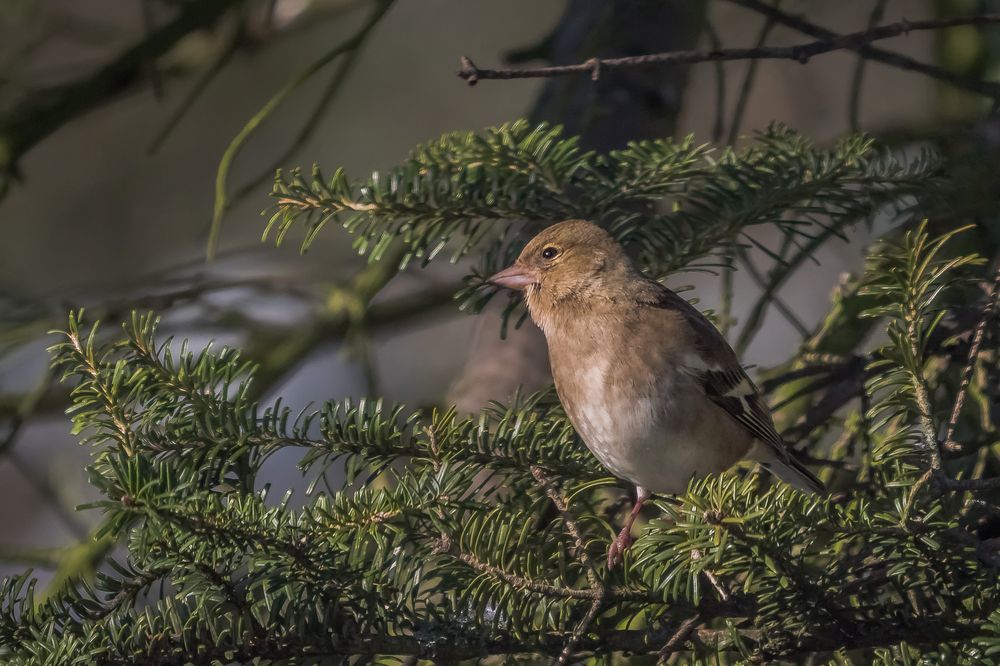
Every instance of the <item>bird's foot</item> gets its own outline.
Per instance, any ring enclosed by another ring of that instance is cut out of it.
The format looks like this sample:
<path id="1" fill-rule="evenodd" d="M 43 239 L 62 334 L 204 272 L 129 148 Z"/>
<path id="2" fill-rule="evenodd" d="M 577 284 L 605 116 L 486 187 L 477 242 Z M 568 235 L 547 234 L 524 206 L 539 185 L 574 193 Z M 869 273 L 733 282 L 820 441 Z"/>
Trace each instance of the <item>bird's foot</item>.
<path id="1" fill-rule="evenodd" d="M 630 532 L 631 525 L 628 525 L 621 531 L 616 539 L 611 542 L 608 554 L 607 563 L 609 569 L 613 569 L 622 561 L 625 551 L 630 548 L 633 542 Z"/>

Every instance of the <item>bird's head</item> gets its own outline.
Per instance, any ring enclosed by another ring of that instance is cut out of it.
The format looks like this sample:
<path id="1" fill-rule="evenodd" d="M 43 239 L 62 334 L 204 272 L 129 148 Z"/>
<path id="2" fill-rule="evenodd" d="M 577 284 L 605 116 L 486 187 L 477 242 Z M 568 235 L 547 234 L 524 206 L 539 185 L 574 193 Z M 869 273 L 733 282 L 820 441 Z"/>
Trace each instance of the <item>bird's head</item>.
<path id="1" fill-rule="evenodd" d="M 544 295 L 545 301 L 552 304 L 571 297 L 588 298 L 599 296 L 613 297 L 618 286 L 636 276 L 637 272 L 621 246 L 601 227 L 586 221 L 572 220 L 559 223 L 547 228 L 534 237 L 525 247 L 514 264 L 489 278 L 490 283 L 507 288 L 525 291 L 530 305 L 538 297 Z"/>

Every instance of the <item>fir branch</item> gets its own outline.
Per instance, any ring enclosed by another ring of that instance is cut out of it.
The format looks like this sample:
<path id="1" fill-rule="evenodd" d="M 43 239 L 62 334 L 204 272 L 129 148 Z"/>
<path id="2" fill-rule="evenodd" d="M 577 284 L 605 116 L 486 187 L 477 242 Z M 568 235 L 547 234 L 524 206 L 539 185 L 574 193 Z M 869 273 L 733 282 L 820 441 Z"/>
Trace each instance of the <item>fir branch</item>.
<path id="1" fill-rule="evenodd" d="M 578 140 L 544 124 L 533 127 L 521 121 L 488 130 L 484 136 L 458 132 L 416 149 L 404 164 L 356 183 L 341 169 L 328 179 L 317 167 L 309 179 L 297 171 L 277 177 L 273 194 L 277 205 L 264 233 L 281 243 L 295 224 L 306 225 L 302 249 L 307 250 L 325 224 L 337 221 L 355 235 L 355 249 L 377 261 L 391 242 L 400 238 L 404 246 L 403 265 L 418 257 L 426 265 L 451 243 L 453 261 L 480 247 L 483 260 L 458 296 L 463 308 L 480 309 L 496 290 L 483 283 L 482 276 L 498 269 L 519 250 L 510 223 L 526 218 L 544 223 L 574 218 L 595 220 L 632 248 L 648 275 L 660 278 L 714 252 L 755 225 L 774 224 L 786 239 L 810 239 L 821 233 L 842 234 L 850 225 L 892 208 L 900 216 L 915 202 L 940 196 L 938 166 L 928 155 L 904 164 L 881 152 L 865 137 L 850 138 L 832 150 L 820 150 L 780 125 L 759 134 L 748 148 L 713 158 L 709 150 L 690 141 L 646 141 L 602 157 L 579 150 Z M 673 213 L 655 212 L 670 207 Z"/>
<path id="2" fill-rule="evenodd" d="M 593 596 L 591 604 L 584 616 L 576 626 L 573 632 L 560 654 L 557 663 L 563 665 L 569 663 L 573 656 L 575 648 L 601 610 L 606 601 L 606 586 L 588 552 L 580 530 L 575 519 L 570 512 L 563 496 L 541 468 L 533 466 L 531 470 L 532 475 L 542 487 L 561 516 L 567 531 L 573 539 L 575 546 L 575 554 L 585 568 Z"/>

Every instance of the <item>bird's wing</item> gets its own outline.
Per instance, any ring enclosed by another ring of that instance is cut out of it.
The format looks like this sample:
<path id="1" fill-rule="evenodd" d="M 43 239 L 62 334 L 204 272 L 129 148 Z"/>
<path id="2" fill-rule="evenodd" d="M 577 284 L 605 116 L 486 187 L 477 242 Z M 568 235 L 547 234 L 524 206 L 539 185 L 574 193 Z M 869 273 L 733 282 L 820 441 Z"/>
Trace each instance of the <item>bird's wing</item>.
<path id="1" fill-rule="evenodd" d="M 753 456 L 763 466 L 785 481 L 803 490 L 819 493 L 825 493 L 824 484 L 796 459 L 776 430 L 768 408 L 755 385 L 740 365 L 735 353 L 723 336 L 701 313 L 684 299 L 658 283 L 650 282 L 648 299 L 641 299 L 639 304 L 653 307 L 670 312 L 674 319 L 675 329 L 682 338 L 679 342 L 684 352 L 673 355 L 674 360 L 684 371 L 694 378 L 706 397 L 736 421 L 765 448 Z"/>
<path id="2" fill-rule="evenodd" d="M 688 341 L 690 352 L 680 356 L 681 367 L 696 380 L 707 398 L 720 407 L 747 430 L 754 438 L 773 448 L 778 459 L 784 461 L 790 460 L 790 455 L 781 437 L 776 430 L 767 407 L 755 385 L 743 369 L 727 341 L 711 322 L 684 299 L 658 283 L 651 283 L 656 285 L 647 305 L 670 311 L 681 317 L 690 337 Z"/>

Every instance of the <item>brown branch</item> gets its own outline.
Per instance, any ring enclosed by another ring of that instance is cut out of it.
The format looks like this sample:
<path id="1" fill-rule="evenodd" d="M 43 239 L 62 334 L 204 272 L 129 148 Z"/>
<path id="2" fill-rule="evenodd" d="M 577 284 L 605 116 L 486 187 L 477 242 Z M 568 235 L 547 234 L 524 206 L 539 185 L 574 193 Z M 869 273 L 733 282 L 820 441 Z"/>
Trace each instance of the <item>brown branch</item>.
<path id="1" fill-rule="evenodd" d="M 557 663 L 561 665 L 567 664 L 572 657 L 576 646 L 600 611 L 606 599 L 607 589 L 597 570 L 596 566 L 586 549 L 586 545 L 575 519 L 569 511 L 565 500 L 554 484 L 539 466 L 531 466 L 531 473 L 542 487 L 562 517 L 566 530 L 575 541 L 577 558 L 585 568 L 591 589 L 594 594 L 593 601 L 586 614 L 577 625 L 557 659 Z"/>
<path id="2" fill-rule="evenodd" d="M 722 583 L 712 569 L 703 568 L 701 572 L 716 591 L 722 601 L 726 602 L 730 601 L 731 596 L 728 590 Z M 703 554 L 700 550 L 696 549 L 691 551 L 690 555 L 691 559 L 697 561 L 703 557 Z"/>
<path id="3" fill-rule="evenodd" d="M 1000 294 L 1000 265 L 998 265 L 988 293 L 986 302 L 981 315 L 975 327 L 966 363 L 963 370 L 962 378 L 949 420 L 943 446 L 947 449 L 961 449 L 953 439 L 957 425 L 960 416 L 985 334 L 987 324 L 996 311 Z"/>
<path id="4" fill-rule="evenodd" d="M 659 662 L 664 664 L 667 660 L 688 637 L 701 620 L 701 615 L 696 613 L 683 621 L 679 626 L 677 630 L 659 651 Z"/>
<path id="5" fill-rule="evenodd" d="M 1000 23 L 1000 14 L 980 14 L 970 16 L 914 21 L 903 21 L 841 36 L 831 32 L 816 41 L 790 46 L 785 46 L 677 51 L 616 58 L 591 58 L 579 64 L 531 68 L 480 69 L 466 56 L 461 57 L 461 68 L 456 74 L 471 86 L 484 79 L 501 79 L 544 78 L 584 73 L 589 73 L 593 80 L 597 80 L 603 70 L 668 65 L 686 65 L 696 63 L 741 60 L 777 59 L 794 60 L 804 64 L 812 57 L 834 51 L 847 49 L 860 52 L 871 59 L 880 59 L 866 52 L 871 42 L 907 34 L 913 31 L 934 30 L 967 25 L 984 25 Z M 1000 84 L 977 80 L 974 91 L 996 99 L 1000 98 Z M 732 0 L 740 5 L 749 0 Z M 920 70 L 915 65 L 903 68 Z M 879 52 L 889 56 L 896 56 L 887 52 Z M 973 83 L 959 78 L 967 83 L 966 88 Z M 912 61 L 916 65 L 923 64 Z"/>
<path id="6" fill-rule="evenodd" d="M 939 67 L 918 61 L 907 56 L 875 47 L 863 43 L 847 45 L 845 48 L 856 52 L 868 59 L 906 71 L 915 71 L 958 88 L 995 99 L 1000 98 L 1000 84 L 956 75 Z M 827 40 L 839 37 L 838 33 L 828 30 L 803 19 L 785 12 L 760 0 L 728 0 L 731 2 L 765 16 L 780 24 L 821 40 Z M 982 24 L 974 20 L 982 17 L 958 17 L 972 22 L 964 25 Z M 943 25 L 939 27 L 950 27 Z"/>
<path id="7" fill-rule="evenodd" d="M 663 594 L 657 592 L 621 587 L 611 587 L 583 589 L 555 585 L 509 572 L 497 566 L 484 562 L 473 554 L 461 550 L 451 536 L 443 535 L 433 551 L 451 555 L 477 572 L 494 577 L 517 589 L 553 598 L 595 601 L 601 599 L 608 602 L 624 603 L 629 602 L 647 604 L 664 604 Z M 685 613 L 696 613 L 700 616 L 715 618 L 720 617 L 741 617 L 754 614 L 756 610 L 754 603 L 748 599 L 731 600 L 727 599 L 722 603 L 709 599 L 704 599 L 697 607 L 670 601 L 670 609 Z"/>
<path id="8" fill-rule="evenodd" d="M 944 490 L 953 491 L 964 491 L 979 492 L 991 490 L 1000 489 L 1000 477 L 996 477 L 973 479 L 954 479 L 947 477 L 939 477 L 937 479 Z"/>
<path id="9" fill-rule="evenodd" d="M 940 492 L 953 491 L 985 491 L 1000 488 L 1000 477 L 956 480 L 948 476 L 942 468 L 943 453 L 962 449 L 954 442 L 953 437 L 985 333 L 987 323 L 995 310 L 1000 292 L 1000 267 L 995 274 L 983 309 L 975 328 L 966 363 L 963 369 L 962 379 L 952 410 L 944 442 L 939 442 L 936 435 L 937 428 L 931 417 L 931 407 L 928 389 L 920 377 L 913 377 L 913 386 L 919 413 L 919 424 L 925 447 L 930 455 L 930 467 L 912 486 L 909 495 L 901 513 L 901 525 L 905 527 L 920 490 L 933 480 Z"/>

